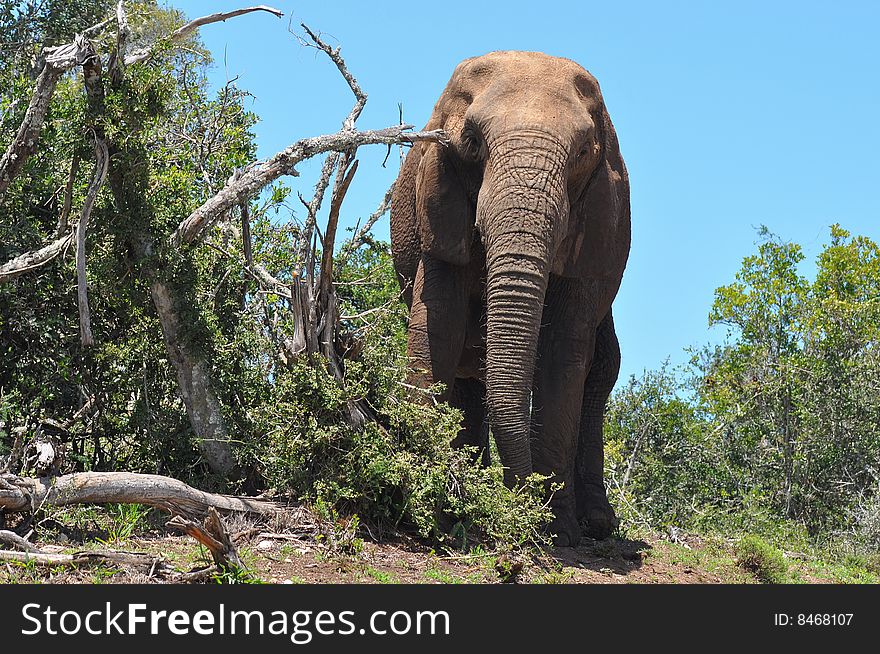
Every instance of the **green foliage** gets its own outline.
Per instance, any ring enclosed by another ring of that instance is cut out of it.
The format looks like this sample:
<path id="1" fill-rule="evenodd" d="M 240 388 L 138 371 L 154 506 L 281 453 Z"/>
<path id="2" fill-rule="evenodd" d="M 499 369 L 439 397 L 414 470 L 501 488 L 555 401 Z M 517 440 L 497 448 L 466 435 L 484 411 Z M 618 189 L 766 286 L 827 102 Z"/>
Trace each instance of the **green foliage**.
<path id="1" fill-rule="evenodd" d="M 746 535 L 736 545 L 737 564 L 752 573 L 761 583 L 772 584 L 786 583 L 788 577 L 788 565 L 782 552 L 777 549 L 758 536 L 752 535 Z"/>
<path id="2" fill-rule="evenodd" d="M 692 523 L 696 512 L 710 505 L 720 508 L 731 491 L 731 471 L 720 468 L 714 453 L 711 425 L 692 402 L 687 390 L 665 364 L 660 370 L 646 372 L 642 378 L 631 378 L 627 384 L 614 393 L 606 410 L 606 477 L 609 494 L 626 522 L 651 526 L 682 525 Z"/>
<path id="3" fill-rule="evenodd" d="M 354 514 L 379 531 L 409 528 L 424 536 L 462 548 L 483 540 L 515 547 L 530 546 L 544 541 L 541 529 L 550 517 L 538 483 L 516 491 L 504 487 L 500 467 L 484 469 L 473 463 L 473 453 L 452 448 L 450 444 L 458 429 L 460 414 L 445 405 L 413 401 L 410 389 L 405 386 L 405 360 L 401 311 L 386 245 L 382 250 L 358 256 L 366 268 L 351 263 L 339 271 L 340 289 L 347 289 L 343 305 L 356 307 L 366 294 L 372 294 L 370 304 L 388 307 L 370 316 L 374 320 L 366 329 L 370 334 L 357 360 L 347 360 L 344 387 L 322 368 L 302 359 L 273 370 L 272 380 L 265 379 L 265 390 L 248 402 L 256 436 L 253 454 L 272 487 L 290 490 L 295 496 L 333 508 L 346 515 Z M 345 420 L 347 401 L 363 398 L 381 418 L 359 430 L 352 427 Z M 370 287 L 344 285 L 349 281 L 362 280 L 369 271 Z M 388 289 L 386 296 L 376 289 Z"/>
<path id="4" fill-rule="evenodd" d="M 811 281 L 799 271 L 804 256 L 798 244 L 785 243 L 763 229 L 757 255 L 746 257 L 734 283 L 717 289 L 709 323 L 728 327 L 726 343 L 696 352 L 687 371 L 670 371 L 667 366 L 631 381 L 612 396 L 607 415 L 609 490 L 626 521 L 654 528 L 672 524 L 685 527 L 719 529 L 730 534 L 752 531 L 788 543 L 824 542 L 844 536 L 864 548 L 876 544 L 877 462 L 880 458 L 880 396 L 876 382 L 880 377 L 880 253 L 876 242 L 833 225 L 828 243 L 817 256 L 815 278 Z"/>
<path id="5" fill-rule="evenodd" d="M 150 294 L 151 278 L 158 273 L 173 288 L 186 317 L 190 342 L 204 353 L 227 350 L 248 319 L 233 309 L 250 288 L 240 273 L 222 283 L 230 267 L 201 252 L 166 252 L 161 246 L 180 221 L 221 186 L 234 170 L 252 160 L 256 150 L 251 129 L 257 118 L 243 108 L 248 96 L 231 84 L 211 98 L 204 72 L 210 59 L 194 37 L 182 48 L 159 48 L 148 64 L 127 67 L 121 83 L 104 82 L 106 92 L 101 113 L 87 111 L 82 79 L 73 73 L 62 78 L 52 100 L 38 148 L 0 203 L 0 260 L 4 261 L 54 239 L 65 185 L 75 157 L 81 162 L 74 171 L 70 221 L 75 221 L 92 173 L 92 128 L 100 128 L 112 146 L 114 166 L 92 213 L 87 244 L 87 273 L 95 346 L 85 351 L 80 345 L 72 258 L 60 257 L 39 270 L 0 287 L 0 395 L 15 402 L 4 402 L 0 448 L 9 450 L 11 429 L 24 429 L 28 439 L 44 418 L 64 422 L 91 400 L 92 409 L 66 433 L 56 434 L 67 446 L 67 462 L 75 469 L 120 469 L 166 472 L 193 482 L 203 474 Z M 17 44 L 61 43 L 112 13 L 117 3 L 43 2 L 22 4 L 17 10 L 0 11 L 0 34 L 17 34 Z M 33 84 L 30 58 L 19 49 L 20 58 L 0 58 L 0 101 L 3 107 L 0 135 L 8 143 L 23 116 Z M 135 50 L 183 23 L 180 12 L 158 8 L 154 2 L 126 2 Z M 106 54 L 116 42 L 111 32 L 96 38 L 96 47 Z M 235 406 L 235 396 L 220 399 Z"/>

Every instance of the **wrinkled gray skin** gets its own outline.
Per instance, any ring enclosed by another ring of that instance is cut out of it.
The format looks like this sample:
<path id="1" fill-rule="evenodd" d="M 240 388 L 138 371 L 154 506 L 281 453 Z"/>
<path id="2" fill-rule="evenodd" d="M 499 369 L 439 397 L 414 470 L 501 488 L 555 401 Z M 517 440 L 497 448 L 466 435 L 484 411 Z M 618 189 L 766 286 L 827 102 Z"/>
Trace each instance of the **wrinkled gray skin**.
<path id="1" fill-rule="evenodd" d="M 495 52 L 460 63 L 439 100 L 426 129 L 443 128 L 452 139 L 449 145 L 417 143 L 405 159 L 393 197 L 391 231 L 395 267 L 410 310 L 408 345 L 412 383 L 423 387 L 440 381 L 448 388 L 445 398 L 462 410 L 465 418 L 456 443 L 477 445 L 488 461 L 487 415 L 509 486 L 537 471 L 565 484 L 551 499 L 556 518 L 551 526 L 559 545 L 576 544 L 581 537 L 580 519 L 591 537 L 607 537 L 618 524 L 604 489 L 602 426 L 604 405 L 618 375 L 620 355 L 610 307 L 620 285 L 630 246 L 629 184 L 616 135 L 595 78 L 576 63 L 538 53 Z"/>

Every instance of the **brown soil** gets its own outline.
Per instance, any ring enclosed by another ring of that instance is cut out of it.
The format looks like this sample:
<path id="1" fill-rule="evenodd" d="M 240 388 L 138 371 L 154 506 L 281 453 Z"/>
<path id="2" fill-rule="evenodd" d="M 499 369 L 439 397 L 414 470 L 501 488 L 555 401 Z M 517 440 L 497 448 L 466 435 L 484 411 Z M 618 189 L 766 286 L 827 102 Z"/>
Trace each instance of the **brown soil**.
<path id="1" fill-rule="evenodd" d="M 404 539 L 380 543 L 366 542 L 353 553 L 335 552 L 313 539 L 276 535 L 254 534 L 236 540 L 236 545 L 254 580 L 269 583 L 496 583 L 507 581 L 526 583 L 719 583 L 723 579 L 718 575 L 684 565 L 664 561 L 653 556 L 654 546 L 647 542 L 614 538 L 603 541 L 591 541 L 576 548 L 554 548 L 546 556 L 525 561 L 480 554 L 470 555 L 437 552 L 415 541 Z M 0 583 L 32 582 L 73 583 L 175 583 L 174 576 L 149 575 L 146 571 L 126 570 L 108 566 L 78 568 L 25 566 L 14 564 L 0 564 Z M 131 539 L 111 547 L 119 550 L 145 552 L 161 557 L 181 573 L 205 568 L 211 562 L 208 552 L 187 536 L 153 534 Z M 39 543 L 43 550 L 72 552 L 96 547 L 103 544 L 70 542 L 63 545 Z"/>
<path id="2" fill-rule="evenodd" d="M 330 531 L 329 538 L 319 535 L 327 525 L 302 509 L 288 525 L 260 526 L 241 520 L 226 525 L 240 556 L 249 570 L 237 580 L 261 583 L 423 584 L 430 583 L 462 583 L 687 584 L 756 583 L 754 575 L 736 565 L 732 542 L 714 539 L 709 542 L 680 530 L 642 540 L 614 537 L 599 542 L 585 538 L 577 548 L 554 548 L 542 556 L 470 554 L 432 549 L 416 539 L 401 537 L 376 542 L 362 532 L 359 539 L 346 531 Z M 150 570 L 123 569 L 113 563 L 81 567 L 53 566 L 0 562 L 0 583 L 213 583 L 211 556 L 192 538 L 165 528 L 166 515 L 153 511 L 132 537 L 113 539 L 113 526 L 99 509 L 84 518 L 72 513 L 42 520 L 30 540 L 45 552 L 71 553 L 98 549 L 148 553 L 165 563 Z M 809 584 L 834 582 L 813 570 L 798 565 L 797 556 L 791 555 L 791 566 L 800 568 L 800 580 Z M 28 530 L 27 524 L 18 524 L 20 533 Z M 196 579 L 186 573 L 201 572 Z"/>

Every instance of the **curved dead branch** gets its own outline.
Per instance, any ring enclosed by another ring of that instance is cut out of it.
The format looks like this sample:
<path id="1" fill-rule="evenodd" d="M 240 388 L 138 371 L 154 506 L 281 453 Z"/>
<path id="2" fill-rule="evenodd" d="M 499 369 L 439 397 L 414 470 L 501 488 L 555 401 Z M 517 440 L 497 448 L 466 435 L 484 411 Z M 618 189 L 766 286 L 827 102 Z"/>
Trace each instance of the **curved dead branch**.
<path id="1" fill-rule="evenodd" d="M 234 207 L 259 192 L 262 188 L 283 175 L 295 174 L 294 166 L 304 160 L 324 152 L 349 150 L 363 145 L 378 144 L 390 145 L 420 141 L 434 141 L 444 143 L 448 140 L 444 131 L 438 130 L 411 132 L 413 125 L 399 125 L 383 129 L 362 131 L 345 130 L 332 134 L 307 138 L 296 142 L 264 162 L 253 166 L 243 172 L 236 180 L 231 182 L 182 221 L 171 237 L 171 244 L 176 247 L 193 243 L 221 216 Z"/>
<path id="2" fill-rule="evenodd" d="M 42 508 L 82 504 L 124 503 L 145 505 L 193 519 L 198 519 L 208 514 L 209 507 L 228 514 L 233 513 L 271 517 L 279 511 L 280 506 L 268 499 L 240 497 L 210 493 L 196 489 L 176 479 L 158 475 L 117 472 L 89 472 L 71 474 L 53 478 L 30 478 L 6 474 L 0 475 L 0 509 L 10 513 L 32 511 Z"/>

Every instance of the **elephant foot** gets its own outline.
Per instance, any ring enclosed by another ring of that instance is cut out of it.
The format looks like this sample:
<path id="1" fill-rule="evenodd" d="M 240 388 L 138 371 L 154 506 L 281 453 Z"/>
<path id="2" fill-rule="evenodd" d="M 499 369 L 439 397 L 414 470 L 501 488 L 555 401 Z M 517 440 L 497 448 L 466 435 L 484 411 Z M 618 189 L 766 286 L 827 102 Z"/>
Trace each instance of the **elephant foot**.
<path id="1" fill-rule="evenodd" d="M 555 516 L 547 528 L 548 533 L 553 534 L 553 542 L 555 546 L 562 547 L 575 547 L 579 544 L 581 537 L 581 527 L 573 511 L 567 510 L 556 507 Z"/>
<path id="2" fill-rule="evenodd" d="M 619 526 L 619 520 L 607 499 L 604 488 L 591 488 L 591 492 L 584 497 L 578 507 L 578 515 L 585 524 L 583 531 L 584 535 L 597 540 L 602 540 L 609 537 Z"/>
<path id="3" fill-rule="evenodd" d="M 609 537 L 619 526 L 619 521 L 613 509 L 609 506 L 602 508 L 595 508 L 588 511 L 584 517 L 586 522 L 584 530 L 584 534 L 590 538 L 598 540 L 602 540 Z"/>

